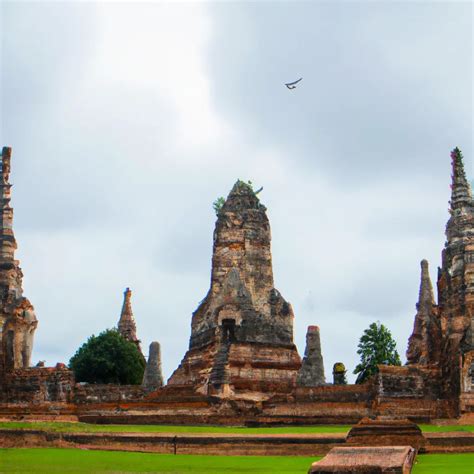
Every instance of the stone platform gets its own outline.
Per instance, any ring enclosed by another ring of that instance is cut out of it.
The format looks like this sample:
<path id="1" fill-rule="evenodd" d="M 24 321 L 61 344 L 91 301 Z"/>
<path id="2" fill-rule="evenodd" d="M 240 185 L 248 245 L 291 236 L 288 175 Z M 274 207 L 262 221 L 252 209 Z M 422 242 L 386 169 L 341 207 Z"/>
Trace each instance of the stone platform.
<path id="1" fill-rule="evenodd" d="M 421 429 L 414 423 L 406 419 L 392 419 L 384 417 L 378 417 L 374 419 L 364 418 L 349 431 L 347 438 L 347 444 L 359 446 L 386 446 L 409 445 L 416 449 L 417 451 L 424 448 L 426 444 L 426 440 L 422 433 Z"/>
<path id="2" fill-rule="evenodd" d="M 312 474 L 356 473 L 373 474 L 407 474 L 411 473 L 412 467 L 416 454 L 416 450 L 409 446 L 394 446 L 392 447 L 339 447 L 333 448 L 325 458 L 313 464 L 308 472 Z"/>

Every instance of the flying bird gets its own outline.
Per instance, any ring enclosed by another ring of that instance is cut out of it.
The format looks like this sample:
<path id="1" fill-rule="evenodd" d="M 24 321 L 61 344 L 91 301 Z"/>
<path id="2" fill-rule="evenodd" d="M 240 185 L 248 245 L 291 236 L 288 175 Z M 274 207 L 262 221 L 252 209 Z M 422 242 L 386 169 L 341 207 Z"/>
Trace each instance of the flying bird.
<path id="1" fill-rule="evenodd" d="M 300 82 L 303 79 L 301 78 L 293 82 L 289 83 L 287 83 L 285 84 L 287 88 L 291 90 L 291 89 L 295 89 L 296 88 L 296 84 Z"/>

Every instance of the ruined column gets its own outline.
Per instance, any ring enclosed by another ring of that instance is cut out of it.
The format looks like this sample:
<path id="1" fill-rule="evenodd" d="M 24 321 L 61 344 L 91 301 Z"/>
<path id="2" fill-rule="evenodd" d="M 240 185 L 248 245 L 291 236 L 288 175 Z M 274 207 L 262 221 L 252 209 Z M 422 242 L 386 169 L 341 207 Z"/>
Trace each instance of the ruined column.
<path id="1" fill-rule="evenodd" d="M 142 385 L 144 389 L 148 391 L 152 391 L 157 389 L 163 386 L 163 379 L 161 363 L 161 350 L 159 342 L 155 341 L 150 344 L 149 349 L 149 355 L 144 374 Z"/>
<path id="2" fill-rule="evenodd" d="M 409 339 L 408 347 L 406 355 L 407 359 L 407 364 L 420 364 L 422 365 L 435 364 L 439 362 L 441 343 L 441 331 L 437 305 L 436 305 L 431 281 L 429 273 L 429 266 L 427 260 L 421 260 L 421 278 L 418 303 L 416 304 L 417 312 L 415 318 L 413 332 Z"/>
<path id="3" fill-rule="evenodd" d="M 0 330 L 0 370 L 10 370 L 29 367 L 32 353 L 34 333 L 38 324 L 33 307 L 29 300 L 23 296 L 22 281 L 23 274 L 19 266 L 19 261 L 15 260 L 14 253 L 17 247 L 13 231 L 13 210 L 10 205 L 11 197 L 11 186 L 9 179 L 11 160 L 11 148 L 3 146 L 1 161 L 0 196 Z"/>
<path id="4" fill-rule="evenodd" d="M 123 304 L 120 318 L 118 324 L 118 330 L 122 337 L 130 342 L 132 342 L 137 345 L 138 349 L 141 351 L 140 345 L 140 341 L 137 336 L 136 325 L 135 319 L 133 313 L 131 303 L 131 299 L 132 291 L 127 287 L 124 293 L 124 300 Z"/>
<path id="5" fill-rule="evenodd" d="M 317 386 L 325 384 L 325 380 L 323 360 L 321 351 L 320 334 L 319 326 L 309 326 L 307 331 L 305 352 L 301 368 L 297 377 L 297 385 L 302 386 Z"/>

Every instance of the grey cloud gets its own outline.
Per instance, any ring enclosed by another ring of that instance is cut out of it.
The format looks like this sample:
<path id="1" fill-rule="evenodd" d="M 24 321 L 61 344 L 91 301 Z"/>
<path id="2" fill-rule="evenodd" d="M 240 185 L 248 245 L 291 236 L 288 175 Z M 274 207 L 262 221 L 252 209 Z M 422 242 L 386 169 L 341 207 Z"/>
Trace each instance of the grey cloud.
<path id="1" fill-rule="evenodd" d="M 442 172 L 443 160 L 450 148 L 459 143 L 469 157 L 472 151 L 471 82 L 472 47 L 471 42 L 470 4 L 433 4 L 347 3 L 332 4 L 316 2 L 291 4 L 286 3 L 217 5 L 213 7 L 215 32 L 209 59 L 215 102 L 222 114 L 244 124 L 247 135 L 255 143 L 265 142 L 284 147 L 297 166 L 322 168 L 340 183 L 356 186 L 359 179 L 387 179 L 387 175 L 417 174 Z M 295 91 L 288 91 L 282 83 L 303 75 L 303 81 Z"/>

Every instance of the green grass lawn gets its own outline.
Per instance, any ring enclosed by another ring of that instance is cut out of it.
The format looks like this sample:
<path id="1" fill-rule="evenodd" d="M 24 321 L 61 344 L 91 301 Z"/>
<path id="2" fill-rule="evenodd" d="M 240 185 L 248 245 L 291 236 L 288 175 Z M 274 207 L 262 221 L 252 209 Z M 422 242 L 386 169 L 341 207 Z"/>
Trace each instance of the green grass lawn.
<path id="1" fill-rule="evenodd" d="M 296 426 L 284 427 L 254 428 L 217 426 L 176 426 L 154 425 L 103 425 L 82 423 L 54 422 L 0 422 L 0 428 L 15 429 L 20 428 L 45 430 L 59 432 L 151 432 L 164 433 L 168 432 L 179 433 L 223 433 L 252 434 L 273 433 L 277 434 L 286 433 L 345 433 L 352 427 L 349 425 L 336 425 L 316 426 L 300 427 Z"/>
<path id="2" fill-rule="evenodd" d="M 0 449 L 0 473 L 40 473 L 88 473 L 104 474 L 109 473 L 139 473 L 143 472 L 166 473 L 183 473 L 206 474 L 225 473 L 229 474 L 298 473 L 302 474 L 306 473 L 311 463 L 321 458 L 316 457 L 266 456 L 210 456 L 150 454 L 127 452 L 91 451 L 75 449 L 51 449 Z M 419 455 L 412 474 L 474 474 L 474 454 L 447 454 L 445 455 Z"/>
<path id="3" fill-rule="evenodd" d="M 275 433 L 273 434 L 298 433 L 346 433 L 352 427 L 349 425 L 326 425 L 304 426 L 274 427 L 251 428 L 239 427 L 211 426 L 175 426 L 153 425 L 104 425 L 80 423 L 62 422 L 0 422 L 0 428 L 13 429 L 23 428 L 28 429 L 38 429 L 59 432 L 153 432 L 161 433 L 163 432 L 186 433 L 229 433 L 246 434 L 251 433 L 256 434 Z M 457 431 L 474 432 L 474 425 L 419 425 L 424 432 L 444 432 Z"/>

